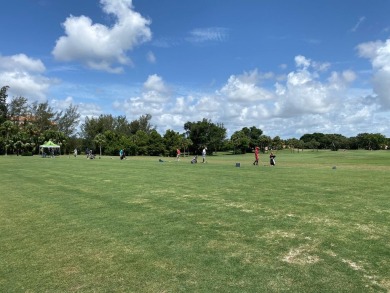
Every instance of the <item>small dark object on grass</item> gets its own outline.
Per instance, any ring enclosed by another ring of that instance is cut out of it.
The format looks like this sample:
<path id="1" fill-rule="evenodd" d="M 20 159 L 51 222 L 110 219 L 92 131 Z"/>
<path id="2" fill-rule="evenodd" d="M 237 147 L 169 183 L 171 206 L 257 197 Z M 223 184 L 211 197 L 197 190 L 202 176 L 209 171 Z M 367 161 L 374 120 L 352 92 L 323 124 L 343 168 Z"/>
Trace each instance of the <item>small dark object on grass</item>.
<path id="1" fill-rule="evenodd" d="M 332 169 L 336 169 L 336 166 L 333 166 Z"/>

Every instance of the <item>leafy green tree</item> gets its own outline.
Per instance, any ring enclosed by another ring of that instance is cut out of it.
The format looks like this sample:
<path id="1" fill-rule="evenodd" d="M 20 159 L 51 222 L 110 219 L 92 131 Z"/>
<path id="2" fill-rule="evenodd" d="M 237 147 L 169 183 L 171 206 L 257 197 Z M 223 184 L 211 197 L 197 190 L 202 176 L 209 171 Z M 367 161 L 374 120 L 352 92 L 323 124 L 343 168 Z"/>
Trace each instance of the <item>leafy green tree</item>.
<path id="1" fill-rule="evenodd" d="M 148 136 L 149 137 L 148 148 L 148 155 L 154 156 L 165 155 L 165 149 L 164 140 L 162 136 L 154 129 L 153 129 Z"/>
<path id="2" fill-rule="evenodd" d="M 261 144 L 261 136 L 263 132 L 261 129 L 259 129 L 254 126 L 250 127 L 251 128 L 245 127 L 240 130 L 241 131 L 236 131 L 231 137 L 231 142 L 232 140 L 234 150 L 233 151 L 234 153 L 238 152 L 242 153 L 251 152 L 256 146 L 260 146 Z"/>
<path id="3" fill-rule="evenodd" d="M 7 100 L 8 95 L 7 92 L 9 88 L 9 86 L 3 86 L 0 90 L 0 124 L 1 124 L 7 120 L 8 109 Z"/>
<path id="4" fill-rule="evenodd" d="M 182 134 L 182 139 L 181 144 L 183 148 L 183 153 L 185 157 L 186 151 L 187 150 L 189 156 L 189 150 L 190 146 L 194 145 L 193 144 L 192 140 L 188 138 L 187 138 L 185 134 Z"/>
<path id="5" fill-rule="evenodd" d="M 147 114 L 140 116 L 138 120 L 131 121 L 129 126 L 131 134 L 135 134 L 140 130 L 148 134 L 154 129 L 155 129 L 155 127 L 151 125 L 150 120 L 151 122 L 152 117 L 150 114 Z"/>
<path id="6" fill-rule="evenodd" d="M 104 147 L 104 154 L 107 155 L 117 155 L 119 154 L 119 150 L 122 148 L 120 143 L 121 137 L 118 133 L 112 130 L 106 130 L 104 133 L 105 140 Z"/>
<path id="7" fill-rule="evenodd" d="M 300 140 L 302 140 L 304 144 L 307 143 L 308 143 L 314 140 L 318 142 L 319 144 L 318 148 L 320 149 L 324 149 L 327 148 L 330 142 L 328 138 L 322 133 L 314 133 L 312 134 L 305 134 L 302 136 L 301 136 Z"/>
<path id="8" fill-rule="evenodd" d="M 165 148 L 169 156 L 175 156 L 176 154 L 176 150 L 182 146 L 182 137 L 179 133 L 172 130 L 167 130 L 163 137 Z"/>
<path id="9" fill-rule="evenodd" d="M 9 110 L 8 113 L 9 119 L 14 121 L 14 124 L 21 123 L 20 119 L 23 119 L 24 116 L 25 122 L 23 126 L 28 125 L 27 121 L 29 117 L 29 112 L 28 110 L 29 106 L 26 98 L 20 96 L 12 99 L 8 106 Z"/>
<path id="10" fill-rule="evenodd" d="M 283 141 L 279 136 L 275 136 L 272 140 L 272 149 L 274 149 L 279 150 L 283 148 Z"/>
<path id="11" fill-rule="evenodd" d="M 101 158 L 102 154 L 102 146 L 106 141 L 106 136 L 105 138 L 104 134 L 97 134 L 95 137 L 94 141 L 99 147 L 99 158 Z"/>
<path id="12" fill-rule="evenodd" d="M 148 153 L 148 146 L 149 138 L 147 133 L 141 130 L 138 130 L 134 137 L 136 145 L 137 145 L 137 155 L 147 155 Z"/>
<path id="13" fill-rule="evenodd" d="M 194 122 L 185 122 L 184 129 L 186 130 L 187 136 L 194 143 L 189 149 L 194 153 L 200 153 L 204 146 L 207 146 L 209 152 L 213 152 L 218 150 L 222 148 L 224 140 L 226 136 L 226 130 L 223 124 L 214 124 L 209 120 L 204 118 L 202 121 Z"/>
<path id="14" fill-rule="evenodd" d="M 259 144 L 260 150 L 264 151 L 263 152 L 267 149 L 265 148 L 269 149 L 272 143 L 272 140 L 270 136 L 262 135 L 261 136 L 259 140 Z"/>
<path id="15" fill-rule="evenodd" d="M 34 153 L 38 153 L 39 151 L 39 133 L 40 135 L 38 128 L 33 124 L 26 124 L 23 129 L 23 131 L 25 131 L 30 138 L 31 143 L 33 147 L 31 151 Z"/>
<path id="16" fill-rule="evenodd" d="M 80 128 L 80 136 L 84 139 L 85 147 L 90 149 L 93 144 L 94 139 L 98 133 L 105 133 L 106 131 L 110 131 L 115 132 L 115 118 L 111 115 L 101 115 L 98 117 L 86 117 Z"/>
<path id="17" fill-rule="evenodd" d="M 263 133 L 263 131 L 262 130 L 257 128 L 254 126 L 253 126 L 249 128 L 245 127 L 242 129 L 244 132 L 248 137 L 250 139 L 249 146 L 250 149 L 254 149 L 255 147 L 260 145 L 260 139 Z"/>
<path id="18" fill-rule="evenodd" d="M 78 111 L 78 107 L 71 104 L 65 111 L 61 111 L 61 112 L 57 114 L 57 124 L 58 130 L 62 132 L 68 137 L 75 133 L 76 129 L 77 126 L 79 122 L 80 114 Z"/>
<path id="19" fill-rule="evenodd" d="M 244 130 L 240 130 L 233 133 L 232 137 L 231 135 L 231 139 L 233 146 L 233 152 L 234 154 L 239 153 L 245 154 L 250 145 L 250 139 Z"/>
<path id="20" fill-rule="evenodd" d="M 114 123 L 114 128 L 116 132 L 120 135 L 130 136 L 131 134 L 130 128 L 130 124 L 127 119 L 126 116 L 119 116 L 115 118 Z"/>
<path id="21" fill-rule="evenodd" d="M 53 108 L 49 106 L 48 102 L 47 101 L 43 103 L 34 102 L 31 106 L 31 111 L 33 122 L 41 133 L 48 130 L 57 130 L 56 123 L 57 125 L 56 116 L 59 113 L 53 110 Z"/>
<path id="22" fill-rule="evenodd" d="M 320 144 L 320 143 L 314 139 L 313 139 L 308 142 L 304 142 L 304 147 L 308 149 L 312 149 L 314 152 L 314 149 L 317 149 L 318 152 L 318 148 Z"/>
<path id="23" fill-rule="evenodd" d="M 286 144 L 291 151 L 292 152 L 296 151 L 295 150 L 295 148 L 297 148 L 299 144 L 299 140 L 295 138 L 291 138 L 286 140 Z"/>
<path id="24" fill-rule="evenodd" d="M 5 138 L 3 142 L 4 143 L 5 155 L 9 154 L 8 153 L 8 148 L 12 143 L 10 140 L 11 135 L 12 135 L 16 128 L 15 127 L 11 121 L 5 121 L 1 126 L 1 130 L 4 135 L 4 139 Z"/>
<path id="25" fill-rule="evenodd" d="M 359 148 L 363 148 L 369 150 L 378 150 L 383 148 L 387 141 L 386 137 L 379 133 L 361 133 L 356 136 L 356 140 Z"/>

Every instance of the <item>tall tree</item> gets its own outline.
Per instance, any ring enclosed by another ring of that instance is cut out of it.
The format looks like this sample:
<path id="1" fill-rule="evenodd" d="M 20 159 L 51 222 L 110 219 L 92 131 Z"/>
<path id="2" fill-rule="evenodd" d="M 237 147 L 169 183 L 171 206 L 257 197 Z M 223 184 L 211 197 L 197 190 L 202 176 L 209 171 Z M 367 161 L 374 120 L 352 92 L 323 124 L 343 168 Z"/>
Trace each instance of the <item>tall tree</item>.
<path id="1" fill-rule="evenodd" d="M 167 130 L 163 137 L 166 150 L 170 157 L 171 156 L 175 156 L 176 154 L 176 150 L 179 148 L 181 148 L 182 141 L 182 137 L 179 133 L 172 130 Z"/>
<path id="2" fill-rule="evenodd" d="M 9 154 L 8 153 L 8 147 L 11 145 L 10 138 L 12 134 L 15 127 L 11 121 L 4 121 L 6 122 L 2 123 L 1 128 L 2 133 L 4 133 L 4 143 L 5 155 Z"/>
<path id="3" fill-rule="evenodd" d="M 58 112 L 54 111 L 52 107 L 50 107 L 47 101 L 43 103 L 34 102 L 31 106 L 32 122 L 37 126 L 38 130 L 42 133 L 47 130 L 50 130 L 57 129 L 57 124 L 56 117 L 58 113 Z"/>
<path id="4" fill-rule="evenodd" d="M 358 147 L 370 150 L 378 150 L 382 148 L 386 143 L 387 142 L 386 137 L 379 133 L 373 134 L 375 133 L 361 133 L 356 136 Z"/>
<path id="5" fill-rule="evenodd" d="M 130 132 L 133 134 L 135 134 L 140 130 L 148 134 L 149 133 L 154 129 L 155 129 L 155 127 L 151 125 L 150 120 L 151 122 L 152 117 L 150 114 L 147 114 L 140 116 L 138 120 L 131 121 L 129 126 L 130 128 Z"/>
<path id="6" fill-rule="evenodd" d="M 7 114 L 8 110 L 7 99 L 8 95 L 7 92 L 9 88 L 9 86 L 3 86 L 0 90 L 0 124 L 7 120 Z"/>
<path id="7" fill-rule="evenodd" d="M 204 118 L 202 121 L 193 122 L 189 122 L 185 123 L 184 128 L 185 129 L 189 139 L 194 143 L 190 148 L 194 153 L 200 153 L 203 147 L 207 146 L 209 152 L 213 152 L 219 150 L 223 145 L 224 140 L 226 136 L 226 128 L 221 124 L 214 124 L 209 120 Z"/>
<path id="8" fill-rule="evenodd" d="M 97 134 L 95 137 L 94 141 L 98 146 L 99 144 L 99 158 L 101 158 L 102 152 L 102 145 L 106 142 L 106 138 L 105 138 L 104 134 Z"/>
<path id="9" fill-rule="evenodd" d="M 165 153 L 165 149 L 163 137 L 155 130 L 155 129 L 151 131 L 148 137 L 149 137 L 148 148 L 148 155 L 153 156 L 157 156 L 164 155 Z"/>
<path id="10" fill-rule="evenodd" d="M 234 154 L 239 153 L 245 154 L 250 144 L 250 139 L 243 129 L 242 130 L 234 132 L 232 136 L 231 137 L 231 141 L 233 144 L 233 152 Z"/>
<path id="11" fill-rule="evenodd" d="M 28 108 L 29 106 L 27 102 L 27 99 L 21 96 L 12 99 L 8 107 L 8 115 L 10 119 L 14 121 L 14 124 L 20 124 L 24 119 L 25 125 L 27 125 L 28 115 Z"/>
<path id="12" fill-rule="evenodd" d="M 64 133 L 68 137 L 74 134 L 76 130 L 76 128 L 79 122 L 80 114 L 78 111 L 78 107 L 71 104 L 64 112 L 62 110 L 61 112 L 57 114 L 57 122 L 58 130 Z"/>
<path id="13" fill-rule="evenodd" d="M 84 138 L 85 142 L 85 146 L 89 148 L 93 145 L 93 141 L 96 135 L 100 133 L 105 133 L 106 131 L 110 131 L 115 132 L 115 119 L 111 114 L 109 115 L 101 115 L 98 117 L 86 117 L 83 124 L 81 126 L 81 130 L 80 135 Z"/>

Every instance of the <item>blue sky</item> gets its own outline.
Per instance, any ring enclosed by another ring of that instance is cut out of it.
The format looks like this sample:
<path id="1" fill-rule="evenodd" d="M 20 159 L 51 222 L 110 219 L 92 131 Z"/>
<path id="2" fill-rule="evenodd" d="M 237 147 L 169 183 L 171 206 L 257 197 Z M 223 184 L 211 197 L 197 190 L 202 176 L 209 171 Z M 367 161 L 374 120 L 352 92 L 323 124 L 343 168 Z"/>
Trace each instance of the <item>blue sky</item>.
<path id="1" fill-rule="evenodd" d="M 55 110 L 62 110 L 70 104 L 77 105 L 83 118 L 102 114 L 125 115 L 131 121 L 146 113 L 152 114 L 152 123 L 162 135 L 168 128 L 182 133 L 184 122 L 206 118 L 215 123 L 223 123 L 230 135 L 244 127 L 256 126 L 271 137 L 298 138 L 307 132 L 338 133 L 350 137 L 364 132 L 390 134 L 390 0 L 316 0 L 212 0 L 143 0 L 69 0 L 65 1 L 45 0 L 3 1 L 0 22 L 0 86 L 9 85 L 9 98 L 23 96 L 32 101 L 48 101 Z"/>

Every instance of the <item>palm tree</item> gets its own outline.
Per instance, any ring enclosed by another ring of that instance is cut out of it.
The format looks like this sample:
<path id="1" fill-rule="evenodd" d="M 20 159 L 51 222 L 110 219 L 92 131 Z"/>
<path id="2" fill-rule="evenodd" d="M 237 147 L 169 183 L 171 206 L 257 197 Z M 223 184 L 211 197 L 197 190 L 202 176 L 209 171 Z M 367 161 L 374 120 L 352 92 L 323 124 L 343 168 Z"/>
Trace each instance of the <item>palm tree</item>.
<path id="1" fill-rule="evenodd" d="M 7 155 L 7 151 L 9 144 L 9 136 L 12 131 L 14 127 L 13 123 L 10 121 L 5 121 L 2 125 L 1 129 L 2 128 L 5 131 L 6 135 L 5 151 L 5 155 Z"/>
<path id="2" fill-rule="evenodd" d="M 94 139 L 94 142 L 99 145 L 100 152 L 99 157 L 100 160 L 102 153 L 102 143 L 103 145 L 106 141 L 106 138 L 104 134 L 99 133 L 99 134 L 96 135 Z"/>

